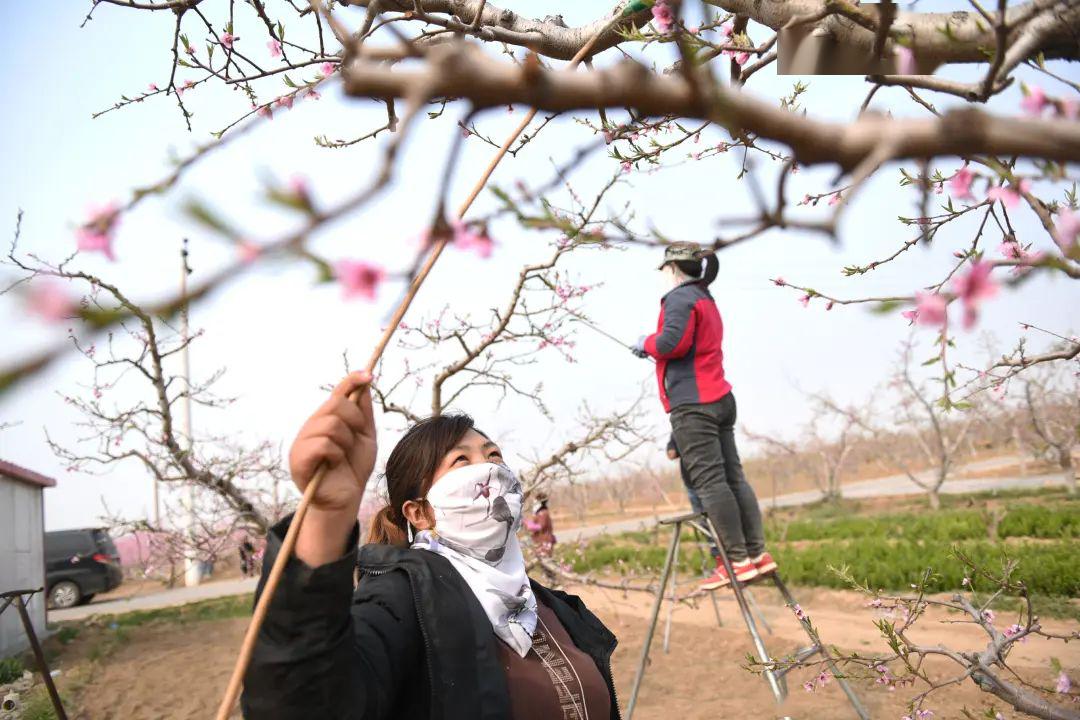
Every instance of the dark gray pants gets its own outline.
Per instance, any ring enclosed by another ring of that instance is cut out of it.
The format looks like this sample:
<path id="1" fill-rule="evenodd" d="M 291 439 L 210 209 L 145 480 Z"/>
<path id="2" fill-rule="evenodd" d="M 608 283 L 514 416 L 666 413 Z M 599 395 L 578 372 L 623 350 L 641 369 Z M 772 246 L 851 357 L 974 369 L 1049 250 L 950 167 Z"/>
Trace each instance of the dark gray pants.
<path id="1" fill-rule="evenodd" d="M 688 497 L 693 512 L 699 514 L 705 513 L 704 507 L 698 495 L 694 490 L 691 484 L 686 466 L 680 458 L 679 464 L 680 466 L 680 472 Z M 711 533 L 708 533 L 708 542 L 710 554 L 714 559 L 719 557 L 719 551 L 712 539 Z"/>
<path id="2" fill-rule="evenodd" d="M 716 526 L 730 559 L 735 562 L 759 555 L 765 550 L 763 524 L 757 498 L 752 488 L 746 481 L 734 438 L 734 426 L 736 419 L 736 407 L 734 395 L 730 393 L 714 403 L 677 406 L 670 414 L 672 428 L 681 459 L 687 470 L 691 487 L 698 497 L 706 513 Z"/>

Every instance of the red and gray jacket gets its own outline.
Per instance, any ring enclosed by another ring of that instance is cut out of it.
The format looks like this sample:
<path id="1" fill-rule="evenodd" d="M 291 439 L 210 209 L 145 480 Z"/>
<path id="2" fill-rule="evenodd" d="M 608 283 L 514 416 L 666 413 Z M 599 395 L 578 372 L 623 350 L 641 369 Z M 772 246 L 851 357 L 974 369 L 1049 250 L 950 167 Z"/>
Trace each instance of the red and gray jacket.
<path id="1" fill-rule="evenodd" d="M 714 300 L 708 290 L 699 281 L 690 281 L 674 288 L 661 299 L 661 309 L 656 333 L 647 337 L 644 343 L 644 350 L 656 360 L 656 371 L 660 397 L 666 412 L 681 405 L 710 403 L 722 399 L 732 388 L 724 377 L 722 343 L 723 324 Z"/>

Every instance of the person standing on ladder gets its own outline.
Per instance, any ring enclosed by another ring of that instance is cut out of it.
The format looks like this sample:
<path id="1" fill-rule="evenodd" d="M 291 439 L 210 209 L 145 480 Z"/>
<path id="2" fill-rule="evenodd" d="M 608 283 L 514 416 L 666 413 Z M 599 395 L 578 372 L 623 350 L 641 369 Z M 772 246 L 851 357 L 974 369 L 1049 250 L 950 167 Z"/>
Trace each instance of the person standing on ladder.
<path id="1" fill-rule="evenodd" d="M 763 522 L 756 495 L 745 479 L 735 441 L 736 402 L 723 368 L 723 323 L 707 285 L 715 278 L 717 261 L 714 255 L 708 255 L 709 269 L 703 273 L 701 248 L 697 243 L 679 242 L 667 246 L 660 268 L 672 289 L 663 296 L 656 333 L 641 337 L 632 350 L 636 356 L 655 358 L 660 400 L 670 417 L 673 436 L 689 476 L 690 484 L 717 530 L 739 583 L 776 570 L 776 563 L 765 549 Z M 710 590 L 726 586 L 732 581 L 719 558 L 713 573 L 700 584 L 702 589 Z"/>

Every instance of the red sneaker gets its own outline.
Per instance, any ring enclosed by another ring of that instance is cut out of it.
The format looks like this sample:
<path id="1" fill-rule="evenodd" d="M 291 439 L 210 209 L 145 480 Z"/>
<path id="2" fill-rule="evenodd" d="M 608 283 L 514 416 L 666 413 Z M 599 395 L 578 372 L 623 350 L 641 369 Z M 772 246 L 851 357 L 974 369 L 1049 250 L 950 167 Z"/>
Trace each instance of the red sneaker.
<path id="1" fill-rule="evenodd" d="M 769 552 L 764 552 L 755 558 L 751 558 L 750 560 L 755 566 L 759 575 L 765 575 L 774 572 L 777 568 L 777 564 Z"/>
<path id="2" fill-rule="evenodd" d="M 718 559 L 716 568 L 713 574 L 701 582 L 700 589 L 707 590 L 715 590 L 731 583 L 727 571 L 722 562 Z M 736 579 L 740 582 L 747 582 L 759 574 L 757 567 L 749 560 L 732 563 Z"/>

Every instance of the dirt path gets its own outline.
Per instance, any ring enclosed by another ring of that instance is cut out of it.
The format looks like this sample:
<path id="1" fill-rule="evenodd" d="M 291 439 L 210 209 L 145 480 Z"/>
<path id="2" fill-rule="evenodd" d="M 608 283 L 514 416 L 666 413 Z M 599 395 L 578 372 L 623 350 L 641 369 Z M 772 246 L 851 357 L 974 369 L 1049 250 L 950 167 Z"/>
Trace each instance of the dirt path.
<path id="1" fill-rule="evenodd" d="M 785 717 L 821 720 L 854 718 L 835 682 L 810 695 L 799 687 L 809 674 L 791 676 L 791 697 L 780 712 L 762 679 L 742 669 L 752 648 L 730 595 L 721 595 L 720 608 L 725 627 L 718 628 L 710 606 L 681 607 L 675 612 L 669 653 L 663 653 L 659 632 L 635 717 L 692 720 L 723 718 L 767 719 Z M 95 668 L 74 717 L 96 720 L 200 720 L 212 716 L 247 622 L 247 618 L 187 624 L 158 624 L 127 629 L 126 638 Z M 628 701 L 650 608 L 649 597 L 580 587 L 575 590 L 621 639 L 613 664 L 623 709 Z M 846 592 L 798 590 L 795 595 L 804 603 L 825 640 L 844 650 L 872 651 L 883 647 L 872 624 L 873 615 L 855 594 Z M 1043 681 L 1050 681 L 1049 655 L 1057 657 L 1067 668 L 1080 668 L 1080 645 L 1036 640 L 1016 648 L 1011 663 Z M 763 612 L 776 634 L 766 640 L 776 654 L 795 650 L 804 640 L 789 610 L 778 604 L 769 589 L 755 591 Z M 977 716 L 989 706 L 990 698 L 968 683 L 942 693 L 930 706 L 936 711 L 935 720 L 960 717 L 964 706 Z M 897 718 L 904 714 L 907 692 L 892 693 L 861 681 L 858 688 L 873 718 Z M 924 620 L 927 630 L 917 638 L 961 648 L 976 648 L 980 643 L 979 632 L 970 626 L 941 624 Z M 72 647 L 58 663 L 64 668 L 65 658 L 88 657 L 87 648 Z M 1046 624 L 1057 629 L 1076 629 L 1077 624 L 1059 621 Z"/>

